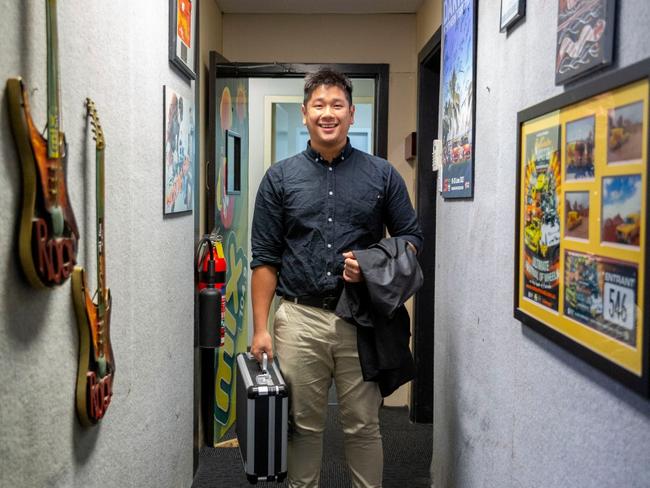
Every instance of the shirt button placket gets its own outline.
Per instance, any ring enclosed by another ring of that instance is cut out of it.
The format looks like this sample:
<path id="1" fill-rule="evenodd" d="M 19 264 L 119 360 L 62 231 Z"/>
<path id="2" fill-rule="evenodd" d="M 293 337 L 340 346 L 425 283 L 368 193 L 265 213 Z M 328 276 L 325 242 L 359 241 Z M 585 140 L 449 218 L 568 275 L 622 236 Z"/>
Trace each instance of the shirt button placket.
<path id="1" fill-rule="evenodd" d="M 327 266 L 326 273 L 327 278 L 331 279 L 334 260 L 332 250 L 332 242 L 334 242 L 334 224 L 333 219 L 335 215 L 335 202 L 333 197 L 334 193 L 334 169 L 331 163 L 328 167 L 327 178 L 327 191 L 328 195 L 327 210 L 327 220 L 329 225 L 327 227 L 326 236 L 327 248 L 329 252 L 327 252 L 326 265 Z"/>

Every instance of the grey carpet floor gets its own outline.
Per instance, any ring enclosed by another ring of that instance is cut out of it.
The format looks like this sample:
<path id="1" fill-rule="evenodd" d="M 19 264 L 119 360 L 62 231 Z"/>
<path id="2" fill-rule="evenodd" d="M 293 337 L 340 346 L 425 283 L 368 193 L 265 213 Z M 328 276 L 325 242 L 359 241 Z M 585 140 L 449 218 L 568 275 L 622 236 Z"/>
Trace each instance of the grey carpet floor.
<path id="1" fill-rule="evenodd" d="M 380 425 L 383 439 L 384 455 L 384 488 L 430 488 L 429 472 L 432 453 L 432 424 L 414 424 L 409 421 L 407 408 L 391 408 L 383 407 L 380 412 Z M 215 448 L 203 447 L 199 455 L 199 467 L 191 488 L 234 488 L 251 486 L 246 479 L 238 449 L 234 448 Z M 324 452 L 321 476 L 321 488 L 350 488 L 351 484 L 348 470 L 345 462 L 343 444 L 343 436 L 338 419 L 337 406 L 330 406 L 326 431 L 324 437 Z M 261 482 L 256 485 L 261 488 L 270 487 L 280 488 L 287 486 L 286 481 L 282 484 Z M 234 427 L 226 438 L 234 438 Z"/>

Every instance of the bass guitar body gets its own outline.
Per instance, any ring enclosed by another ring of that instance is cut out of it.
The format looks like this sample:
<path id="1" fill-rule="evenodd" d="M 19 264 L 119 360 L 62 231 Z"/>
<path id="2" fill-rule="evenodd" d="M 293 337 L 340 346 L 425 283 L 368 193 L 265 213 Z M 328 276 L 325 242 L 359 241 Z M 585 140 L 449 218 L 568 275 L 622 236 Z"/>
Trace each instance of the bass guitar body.
<path id="1" fill-rule="evenodd" d="M 53 287 L 64 283 L 72 272 L 76 262 L 79 234 L 75 217 L 66 191 L 66 143 L 62 133 L 51 134 L 47 137 L 57 137 L 59 147 L 64 148 L 62 157 L 52 158 L 48 157 L 48 142 L 36 128 L 31 116 L 26 86 L 19 77 L 7 80 L 7 90 L 11 125 L 22 168 L 22 206 L 19 235 L 19 253 L 21 265 L 30 284 L 36 287 Z"/>
<path id="2" fill-rule="evenodd" d="M 109 289 L 104 289 L 104 297 L 98 297 L 99 305 L 94 303 L 89 291 L 85 272 L 82 267 L 76 266 L 72 274 L 72 287 L 73 299 L 77 320 L 79 335 L 79 359 L 76 389 L 76 408 L 78 417 L 83 426 L 89 426 L 96 425 L 103 417 L 111 401 L 115 364 L 110 336 L 111 295 Z"/>

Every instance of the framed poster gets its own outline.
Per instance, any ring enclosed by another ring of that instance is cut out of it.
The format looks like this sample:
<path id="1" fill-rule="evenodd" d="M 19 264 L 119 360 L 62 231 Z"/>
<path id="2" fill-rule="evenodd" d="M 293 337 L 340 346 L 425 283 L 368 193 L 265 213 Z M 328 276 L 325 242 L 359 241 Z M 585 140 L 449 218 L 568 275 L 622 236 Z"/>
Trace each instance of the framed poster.
<path id="1" fill-rule="evenodd" d="M 600 78 L 519 113 L 516 220 L 514 317 L 643 395 L 650 396 L 649 355 L 650 348 L 649 315 L 650 298 L 645 280 L 648 275 L 648 166 L 650 59 Z"/>
<path id="2" fill-rule="evenodd" d="M 559 86 L 612 63 L 615 19 L 615 0 L 559 0 L 558 14 L 556 55 L 555 83 Z"/>
<path id="3" fill-rule="evenodd" d="M 169 7 L 169 16 L 170 20 L 169 35 L 169 58 L 171 62 L 183 75 L 190 80 L 196 79 L 197 67 L 197 58 L 198 52 L 196 44 L 198 39 L 197 32 L 198 4 L 198 0 L 170 0 Z"/>
<path id="4" fill-rule="evenodd" d="M 500 31 L 504 32 L 514 25 L 519 20 L 525 16 L 525 0 L 501 0 L 500 21 Z"/>
<path id="5" fill-rule="evenodd" d="M 164 129 L 163 196 L 163 215 L 187 212 L 191 212 L 193 207 L 193 191 L 195 147 L 194 142 L 195 133 L 194 126 L 194 105 L 192 100 L 182 96 L 166 85 L 164 91 Z"/>
<path id="6" fill-rule="evenodd" d="M 473 197 L 474 177 L 474 129 L 475 99 L 474 95 L 476 22 L 476 0 L 444 0 L 443 21 L 443 59 L 442 104 L 443 111 L 442 124 L 442 149 L 443 154 L 441 184 L 443 197 L 447 199 L 454 198 L 469 198 Z"/>

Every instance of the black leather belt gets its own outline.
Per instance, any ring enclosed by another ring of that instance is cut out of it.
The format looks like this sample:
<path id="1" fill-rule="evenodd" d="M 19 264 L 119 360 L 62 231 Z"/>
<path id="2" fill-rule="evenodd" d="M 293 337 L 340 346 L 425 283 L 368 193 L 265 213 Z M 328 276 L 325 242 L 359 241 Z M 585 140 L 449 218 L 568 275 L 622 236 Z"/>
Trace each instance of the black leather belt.
<path id="1" fill-rule="evenodd" d="M 327 296 L 307 296 L 295 297 L 284 295 L 283 298 L 288 301 L 298 304 L 303 305 L 321 308 L 327 310 L 335 310 L 337 304 L 339 299 L 339 295 Z"/>

